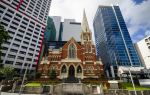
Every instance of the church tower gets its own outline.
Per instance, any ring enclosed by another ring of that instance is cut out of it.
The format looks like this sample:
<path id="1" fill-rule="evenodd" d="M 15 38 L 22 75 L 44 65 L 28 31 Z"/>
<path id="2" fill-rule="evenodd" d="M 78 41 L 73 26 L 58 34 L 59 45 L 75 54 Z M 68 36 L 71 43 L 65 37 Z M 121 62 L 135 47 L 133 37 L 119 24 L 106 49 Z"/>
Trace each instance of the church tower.
<path id="1" fill-rule="evenodd" d="M 85 52 L 92 53 L 92 44 L 93 46 L 92 38 L 92 34 L 89 28 L 89 27 L 86 15 L 85 11 L 84 9 L 83 17 L 82 26 L 81 24 L 82 29 L 81 36 L 81 46 L 82 44 L 85 48 L 84 47 L 85 51 Z"/>
<path id="2" fill-rule="evenodd" d="M 39 66 L 38 70 L 41 74 L 42 72 L 43 77 L 48 76 L 48 71 L 53 69 L 56 70 L 57 76 L 57 78 L 63 79 L 66 78 L 70 79 L 75 78 L 79 78 L 81 79 L 94 77 L 92 78 L 99 78 L 103 73 L 103 66 L 101 62 L 102 61 L 97 60 L 96 57 L 95 47 L 92 41 L 92 32 L 90 31 L 86 15 L 84 10 L 83 17 L 82 27 L 81 36 L 81 44 L 75 41 L 74 38 L 72 38 L 68 41 L 61 47 L 58 49 L 50 49 L 48 55 L 49 53 L 47 60 L 44 59 Z M 48 64 L 43 64 L 46 63 Z"/>

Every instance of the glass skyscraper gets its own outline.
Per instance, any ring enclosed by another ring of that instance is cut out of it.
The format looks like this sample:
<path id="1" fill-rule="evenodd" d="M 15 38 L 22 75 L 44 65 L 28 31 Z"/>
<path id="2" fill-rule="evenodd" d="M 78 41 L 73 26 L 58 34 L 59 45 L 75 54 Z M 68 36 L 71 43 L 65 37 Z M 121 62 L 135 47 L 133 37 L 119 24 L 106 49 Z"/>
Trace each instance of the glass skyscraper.
<path id="1" fill-rule="evenodd" d="M 56 39 L 56 31 L 54 23 L 52 18 L 50 17 L 49 16 L 47 22 L 46 31 L 44 33 L 44 37 L 45 41 L 55 41 Z"/>
<path id="2" fill-rule="evenodd" d="M 118 65 L 119 66 L 140 66 L 141 64 L 139 58 L 131 40 L 130 36 L 128 31 L 124 20 L 120 10 L 119 6 L 99 6 L 95 16 L 93 24 L 94 28 L 95 36 L 95 40 L 97 52 L 97 56 L 101 58 L 103 63 L 104 63 L 105 69 L 105 70 L 109 70 L 107 71 L 112 72 L 112 68 L 110 67 L 113 67 L 113 69 L 116 73 Z"/>

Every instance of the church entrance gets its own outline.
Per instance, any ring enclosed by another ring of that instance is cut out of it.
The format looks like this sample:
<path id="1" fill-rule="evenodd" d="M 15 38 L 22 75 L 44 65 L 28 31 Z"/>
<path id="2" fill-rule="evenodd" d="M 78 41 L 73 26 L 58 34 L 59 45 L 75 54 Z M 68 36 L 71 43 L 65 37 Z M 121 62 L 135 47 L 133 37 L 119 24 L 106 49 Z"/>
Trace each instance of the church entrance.
<path id="1" fill-rule="evenodd" d="M 69 68 L 69 77 L 75 77 L 75 69 L 73 65 L 72 64 Z"/>
<path id="2" fill-rule="evenodd" d="M 75 79 L 75 69 L 73 65 L 72 64 L 69 68 L 68 73 L 68 78 L 66 78 L 64 82 L 67 83 L 79 83 L 79 81 L 76 77 Z M 68 95 L 68 94 L 67 93 L 67 95 Z"/>

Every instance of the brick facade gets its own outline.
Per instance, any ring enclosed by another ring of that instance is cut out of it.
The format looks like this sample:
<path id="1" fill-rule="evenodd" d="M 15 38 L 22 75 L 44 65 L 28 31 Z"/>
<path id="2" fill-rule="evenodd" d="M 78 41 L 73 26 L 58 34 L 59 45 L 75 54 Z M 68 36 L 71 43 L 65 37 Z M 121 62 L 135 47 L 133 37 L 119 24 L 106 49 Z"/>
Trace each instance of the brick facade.
<path id="1" fill-rule="evenodd" d="M 101 61 L 97 60 L 96 56 L 96 52 L 95 47 L 93 44 L 92 39 L 92 34 L 89 29 L 86 17 L 84 14 L 83 23 L 82 27 L 83 27 L 81 35 L 81 44 L 77 43 L 74 39 L 73 36 L 65 45 L 58 49 L 49 49 L 49 53 L 47 58 L 44 57 L 41 63 L 39 64 L 38 69 L 39 72 L 42 73 L 42 77 L 47 76 L 50 69 L 55 69 L 57 73 L 57 78 L 59 78 L 61 79 L 69 77 L 71 75 L 75 76 L 75 77 L 83 79 L 86 78 L 97 78 L 104 74 L 103 67 L 103 63 L 102 65 Z"/>

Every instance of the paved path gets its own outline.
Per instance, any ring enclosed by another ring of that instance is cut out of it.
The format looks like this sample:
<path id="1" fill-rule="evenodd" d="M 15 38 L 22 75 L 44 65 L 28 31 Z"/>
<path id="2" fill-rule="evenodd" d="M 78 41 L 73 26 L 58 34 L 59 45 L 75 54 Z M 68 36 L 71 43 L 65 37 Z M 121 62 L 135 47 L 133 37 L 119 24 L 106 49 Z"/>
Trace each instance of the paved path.
<path id="1" fill-rule="evenodd" d="M 1 94 L 0 95 L 20 95 L 17 93 L 13 93 L 1 92 Z M 45 94 L 20 94 L 23 95 L 47 95 Z"/>

